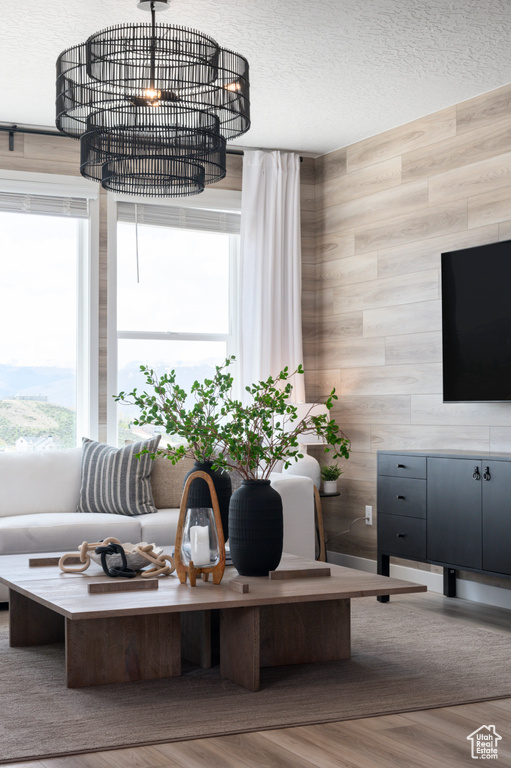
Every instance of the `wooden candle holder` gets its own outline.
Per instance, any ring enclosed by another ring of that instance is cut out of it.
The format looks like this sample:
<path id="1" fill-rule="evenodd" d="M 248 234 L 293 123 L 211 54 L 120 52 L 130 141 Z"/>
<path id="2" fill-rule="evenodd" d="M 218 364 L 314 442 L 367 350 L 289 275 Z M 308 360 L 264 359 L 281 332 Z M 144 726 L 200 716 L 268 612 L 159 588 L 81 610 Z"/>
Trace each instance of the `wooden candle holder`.
<path id="1" fill-rule="evenodd" d="M 190 586 L 196 586 L 196 577 L 201 574 L 203 582 L 207 582 L 211 572 L 214 584 L 220 584 L 225 570 L 225 543 L 217 495 L 211 477 L 205 472 L 198 470 L 189 475 L 185 484 L 181 501 L 176 537 L 174 559 L 177 574 L 181 583 L 185 584 L 189 576 Z M 219 547 L 219 561 L 215 566 L 196 567 L 192 560 L 188 565 L 182 561 L 181 552 L 183 533 L 186 517 L 188 496 L 191 484 L 197 477 L 205 480 L 209 487 L 212 503 Z"/>

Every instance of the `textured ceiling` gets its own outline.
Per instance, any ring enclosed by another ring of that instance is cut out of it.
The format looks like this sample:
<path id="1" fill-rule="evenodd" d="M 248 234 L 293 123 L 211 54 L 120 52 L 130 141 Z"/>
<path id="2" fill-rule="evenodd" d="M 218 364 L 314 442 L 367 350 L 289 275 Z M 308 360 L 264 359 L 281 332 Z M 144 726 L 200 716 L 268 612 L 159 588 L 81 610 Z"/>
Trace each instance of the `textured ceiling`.
<path id="1" fill-rule="evenodd" d="M 216 38 L 221 45 L 246 55 L 251 65 L 252 129 L 237 142 L 244 146 L 291 149 L 320 154 L 345 145 L 511 82 L 511 0 L 303 0 L 172 0 L 170 10 L 158 17 L 163 22 L 193 27 Z M 135 0 L 0 0 L 0 68 L 2 83 L 0 121 L 53 126 L 55 59 L 62 49 L 83 41 L 90 34 L 114 23 L 147 22 L 148 16 L 137 9 Z"/>

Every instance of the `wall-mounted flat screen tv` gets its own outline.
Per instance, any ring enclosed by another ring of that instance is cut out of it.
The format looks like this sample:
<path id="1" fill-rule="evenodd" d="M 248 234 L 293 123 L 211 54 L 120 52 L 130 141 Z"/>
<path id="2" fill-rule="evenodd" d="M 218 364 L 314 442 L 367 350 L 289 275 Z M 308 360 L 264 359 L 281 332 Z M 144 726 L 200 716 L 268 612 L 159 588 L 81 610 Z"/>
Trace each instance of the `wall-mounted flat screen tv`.
<path id="1" fill-rule="evenodd" d="M 511 240 L 441 254 L 442 286 L 443 383 L 443 402 L 499 402 L 511 400 Z"/>

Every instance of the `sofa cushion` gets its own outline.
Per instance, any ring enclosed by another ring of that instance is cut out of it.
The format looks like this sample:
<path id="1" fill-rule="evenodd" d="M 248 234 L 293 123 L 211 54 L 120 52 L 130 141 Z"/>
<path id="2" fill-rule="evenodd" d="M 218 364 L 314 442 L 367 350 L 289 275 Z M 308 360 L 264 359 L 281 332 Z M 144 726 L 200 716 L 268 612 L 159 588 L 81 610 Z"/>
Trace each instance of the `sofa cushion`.
<path id="1" fill-rule="evenodd" d="M 140 517 L 141 535 L 141 540 L 161 546 L 169 547 L 174 546 L 179 516 L 179 508 L 159 509 L 155 515 Z"/>
<path id="2" fill-rule="evenodd" d="M 137 442 L 119 449 L 93 441 L 83 437 L 83 446 L 80 497 L 76 512 L 101 513 L 133 516 L 157 512 L 153 500 L 150 478 L 154 463 L 147 452 L 138 459 L 136 455 L 146 448 L 151 454 L 156 450 L 161 436 L 158 435 L 150 440 Z"/>
<path id="3" fill-rule="evenodd" d="M 77 515 L 74 511 L 65 513 L 55 513 L 31 514 L 0 518 L 0 554 L 12 554 L 46 552 L 71 552 L 78 548 L 83 541 L 93 543 L 112 535 L 122 542 L 138 543 L 144 539 L 141 535 L 140 518 L 119 515 L 99 514 Z"/>
<path id="4" fill-rule="evenodd" d="M 194 460 L 191 458 L 184 458 L 174 465 L 170 460 L 159 455 L 153 462 L 153 470 L 151 476 L 151 482 L 155 507 L 159 510 L 180 507 L 181 500 L 185 475 L 193 468 Z"/>
<path id="5" fill-rule="evenodd" d="M 20 453 L 2 453 L 0 464 L 0 517 L 24 515 L 35 513 L 58 513 L 73 512 L 76 508 L 79 496 L 80 484 L 80 473 L 82 448 L 76 449 Z"/>

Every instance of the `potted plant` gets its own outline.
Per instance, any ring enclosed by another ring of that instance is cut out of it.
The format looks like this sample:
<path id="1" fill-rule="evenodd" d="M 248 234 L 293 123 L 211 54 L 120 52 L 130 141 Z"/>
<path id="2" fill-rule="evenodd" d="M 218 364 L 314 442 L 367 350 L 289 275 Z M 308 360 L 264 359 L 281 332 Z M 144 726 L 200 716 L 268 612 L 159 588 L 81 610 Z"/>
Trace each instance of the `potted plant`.
<path id="1" fill-rule="evenodd" d="M 136 405 L 140 410 L 139 416 L 132 421 L 136 425 L 150 424 L 164 429 L 167 434 L 181 438 L 182 444 L 159 449 L 150 458 L 161 456 L 175 464 L 186 456 L 194 459 L 194 468 L 185 476 L 185 481 L 192 471 L 203 470 L 212 477 L 219 504 L 225 541 L 228 537 L 228 512 L 232 488 L 229 474 L 215 462 L 215 451 L 219 440 L 223 415 L 222 407 L 223 399 L 232 388 L 233 378 L 227 370 L 234 360 L 233 356 L 226 359 L 222 366 L 216 366 L 214 376 L 201 382 L 195 381 L 191 387 L 189 395 L 176 381 L 176 371 L 172 370 L 160 376 L 150 367 L 141 364 L 140 369 L 144 375 L 150 392 L 120 392 L 114 399 L 119 402 Z M 191 485 L 188 497 L 188 507 L 212 507 L 211 497 L 207 483 L 201 479 L 195 479 Z"/>
<path id="2" fill-rule="evenodd" d="M 236 469 L 243 478 L 241 486 L 231 497 L 229 517 L 230 546 L 233 563 L 241 575 L 261 576 L 276 568 L 280 562 L 283 538 L 282 505 L 279 494 L 271 487 L 269 477 L 279 461 L 287 468 L 295 460 L 304 457 L 300 452 L 298 438 L 305 434 L 315 434 L 322 438 L 326 452 L 331 452 L 334 458 L 349 458 L 350 441 L 329 414 L 307 414 L 301 420 L 297 420 L 297 408 L 290 400 L 293 388 L 291 382 L 294 376 L 305 374 L 301 365 L 292 373 L 287 366 L 276 376 L 246 387 L 250 400 L 246 405 L 232 398 L 226 392 L 223 398 L 222 415 L 226 417 L 219 431 L 220 452 L 213 465 L 229 470 Z M 329 412 L 337 397 L 333 389 L 324 402 Z"/>
<path id="3" fill-rule="evenodd" d="M 333 465 L 321 465 L 321 475 L 323 482 L 323 490 L 325 494 L 333 494 L 337 493 L 337 481 L 342 472 L 339 466 L 337 464 Z"/>
<path id="4" fill-rule="evenodd" d="M 194 470 L 202 469 L 211 475 L 218 495 L 225 538 L 229 537 L 233 562 L 241 575 L 264 575 L 278 566 L 282 552 L 283 535 L 282 506 L 280 495 L 271 487 L 269 477 L 278 463 L 283 462 L 285 469 L 302 456 L 299 447 L 298 437 L 305 434 L 317 434 L 334 458 L 349 458 L 350 441 L 328 414 L 313 415 L 312 410 L 299 421 L 296 407 L 291 401 L 293 376 L 305 374 L 301 365 L 292 373 L 287 366 L 276 376 L 245 387 L 250 399 L 247 405 L 233 398 L 231 393 L 233 378 L 226 370 L 235 358 L 230 356 L 221 367 L 217 365 L 215 375 L 201 383 L 195 381 L 191 388 L 192 406 L 187 405 L 188 394 L 177 384 L 175 371 L 159 376 L 148 366 L 140 367 L 152 392 L 122 392 L 114 399 L 139 406 L 140 414 L 133 422 L 137 425 L 151 424 L 164 429 L 166 433 L 182 438 L 184 444 L 157 450 L 151 457 L 161 455 L 175 463 L 186 456 L 195 458 Z M 195 480 L 190 490 L 189 506 L 212 506 L 208 488 L 205 480 Z M 243 479 L 241 486 L 231 497 L 230 479 L 227 473 L 236 469 Z M 337 397 L 333 389 L 324 403 L 329 411 Z M 196 495 L 191 493 L 197 483 Z"/>

